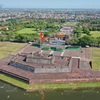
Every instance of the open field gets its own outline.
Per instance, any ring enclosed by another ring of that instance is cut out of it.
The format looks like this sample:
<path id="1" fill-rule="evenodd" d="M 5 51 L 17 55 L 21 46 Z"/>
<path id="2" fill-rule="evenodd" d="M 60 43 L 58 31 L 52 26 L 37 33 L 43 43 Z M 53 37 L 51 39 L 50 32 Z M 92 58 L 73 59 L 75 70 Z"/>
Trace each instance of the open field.
<path id="1" fill-rule="evenodd" d="M 93 70 L 99 70 L 100 72 L 100 48 L 90 48 L 90 55 L 93 62 Z"/>
<path id="2" fill-rule="evenodd" d="M 91 31 L 90 33 L 92 37 L 96 37 L 94 38 L 100 37 L 100 31 Z"/>
<path id="3" fill-rule="evenodd" d="M 16 32 L 19 34 L 30 34 L 39 33 L 33 28 L 25 28 Z"/>
<path id="4" fill-rule="evenodd" d="M 18 50 L 24 46 L 26 44 L 16 43 L 4 42 L 0 42 L 0 59 L 9 54 Z"/>
<path id="5" fill-rule="evenodd" d="M 91 36 L 95 38 L 100 37 L 100 31 L 92 31 L 90 32 Z M 81 37 L 85 36 L 87 34 L 82 34 Z"/>

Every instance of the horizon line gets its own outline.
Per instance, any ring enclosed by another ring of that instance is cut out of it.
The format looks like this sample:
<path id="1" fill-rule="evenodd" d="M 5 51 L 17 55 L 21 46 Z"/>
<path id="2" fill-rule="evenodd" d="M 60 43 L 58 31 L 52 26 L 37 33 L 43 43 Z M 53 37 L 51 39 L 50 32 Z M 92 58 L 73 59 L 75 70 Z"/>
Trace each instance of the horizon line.
<path id="1" fill-rule="evenodd" d="M 21 7 L 23 8 L 19 7 L 4 7 L 1 9 L 100 9 L 100 8 L 40 8 L 36 7 L 34 8 L 30 7 L 32 8 L 26 7 Z"/>

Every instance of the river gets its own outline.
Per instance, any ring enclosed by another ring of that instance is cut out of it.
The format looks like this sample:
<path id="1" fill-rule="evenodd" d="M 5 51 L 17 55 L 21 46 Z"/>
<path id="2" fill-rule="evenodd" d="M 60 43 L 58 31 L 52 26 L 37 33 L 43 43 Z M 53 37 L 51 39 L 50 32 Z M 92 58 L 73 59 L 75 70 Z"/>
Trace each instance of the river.
<path id="1" fill-rule="evenodd" d="M 92 89 L 84 90 L 85 89 L 81 90 L 77 90 L 77 91 L 73 89 L 72 90 L 56 91 L 52 91 L 44 92 L 42 96 L 41 93 L 37 92 L 33 92 L 33 93 L 26 92 L 23 90 L 16 87 L 10 85 L 6 83 L 0 81 L 0 100 L 99 100 L 100 98 L 100 89 L 90 88 Z"/>

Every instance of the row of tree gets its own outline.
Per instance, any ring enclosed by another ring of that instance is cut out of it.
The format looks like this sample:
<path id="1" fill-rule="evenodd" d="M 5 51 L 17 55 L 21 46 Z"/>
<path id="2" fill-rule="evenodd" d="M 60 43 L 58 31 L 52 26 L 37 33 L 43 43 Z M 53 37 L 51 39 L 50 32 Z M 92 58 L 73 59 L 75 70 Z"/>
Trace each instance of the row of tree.
<path id="1" fill-rule="evenodd" d="M 60 29 L 60 24 L 61 24 L 67 21 L 64 19 L 23 19 L 17 18 L 19 19 L 10 19 L 5 23 L 1 23 L 0 25 L 3 26 L 8 26 L 9 30 L 3 29 L 1 32 L 0 37 L 0 41 L 13 41 L 22 42 L 35 41 L 39 41 L 39 32 L 42 31 L 43 31 L 43 32 L 45 36 L 46 37 L 47 37 L 59 31 Z M 34 28 L 32 29 L 36 31 L 36 33 L 32 32 L 34 33 L 29 33 L 27 34 L 26 32 L 21 34 L 18 34 L 18 31 L 23 29 L 26 28 Z"/>
<path id="2" fill-rule="evenodd" d="M 88 28 L 89 31 L 100 31 L 100 19 L 98 18 L 88 18 L 86 19 L 82 19 L 78 20 L 79 24 L 78 22 L 79 27 L 81 25 L 82 26 L 86 26 L 84 27 Z"/>
<path id="3" fill-rule="evenodd" d="M 21 34 L 17 34 L 15 35 L 0 35 L 0 41 L 4 41 L 17 42 L 29 42 L 40 41 L 39 35 L 38 37 L 33 35 L 27 35 Z"/>
<path id="4" fill-rule="evenodd" d="M 100 37 L 95 38 L 88 35 L 86 35 L 80 38 L 74 38 L 66 41 L 66 44 L 71 45 L 76 45 L 87 46 L 85 45 L 94 46 L 99 46 L 100 48 Z"/>
<path id="5" fill-rule="evenodd" d="M 82 27 L 78 26 L 76 29 L 75 31 L 74 29 L 74 33 L 75 37 L 81 37 L 82 34 L 85 34 L 90 35 L 90 30 L 86 27 Z"/>
<path id="6" fill-rule="evenodd" d="M 89 18 L 85 19 L 79 19 L 78 22 L 85 23 L 96 24 L 100 24 L 100 19 L 98 18 Z"/>
<path id="7" fill-rule="evenodd" d="M 59 23 L 63 23 L 67 20 L 63 19 L 12 19 L 8 20 L 5 24 L 3 23 L 1 23 L 1 26 L 9 26 L 9 30 L 3 29 L 1 32 L 0 37 L 0 41 L 8 41 L 10 40 L 22 42 L 31 41 L 40 40 L 38 39 L 39 35 L 38 33 L 41 31 L 43 31 L 45 36 L 46 37 L 51 35 L 59 31 L 60 27 L 59 28 Z M 34 31 L 32 35 L 32 33 L 28 34 L 30 33 L 27 34 L 26 32 L 22 34 L 18 34 L 17 32 L 22 29 L 23 29 L 25 28 L 33 28 L 36 32 L 35 34 Z M 24 21 L 27 20 L 29 21 Z M 57 24 L 58 22 L 58 26 Z"/>

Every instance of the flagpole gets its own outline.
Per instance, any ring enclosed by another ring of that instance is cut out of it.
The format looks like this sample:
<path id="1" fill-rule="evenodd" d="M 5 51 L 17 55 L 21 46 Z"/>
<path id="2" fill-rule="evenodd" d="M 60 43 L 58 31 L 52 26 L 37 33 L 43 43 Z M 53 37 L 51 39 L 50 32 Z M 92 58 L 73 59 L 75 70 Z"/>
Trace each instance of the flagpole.
<path id="1" fill-rule="evenodd" d="M 41 31 L 40 33 L 40 47 L 41 49 L 41 44 L 43 40 L 44 42 L 44 35 Z"/>
<path id="2" fill-rule="evenodd" d="M 41 30 L 40 32 L 40 50 L 41 48 Z"/>

